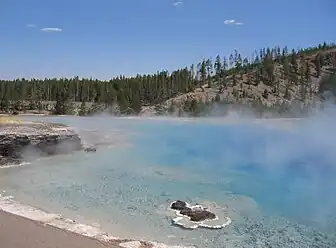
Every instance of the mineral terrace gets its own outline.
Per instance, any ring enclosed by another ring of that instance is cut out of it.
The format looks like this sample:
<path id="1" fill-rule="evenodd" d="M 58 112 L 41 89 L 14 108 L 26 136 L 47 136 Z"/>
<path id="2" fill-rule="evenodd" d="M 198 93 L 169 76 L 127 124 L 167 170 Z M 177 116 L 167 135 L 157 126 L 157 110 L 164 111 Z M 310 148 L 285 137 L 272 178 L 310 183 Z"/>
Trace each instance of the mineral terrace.
<path id="1" fill-rule="evenodd" d="M 0 166 L 10 163 L 19 163 L 26 159 L 58 154 L 62 154 L 83 149 L 80 137 L 78 135 L 74 130 L 67 126 L 60 124 L 36 122 L 27 122 L 23 123 L 10 123 L 0 124 Z"/>

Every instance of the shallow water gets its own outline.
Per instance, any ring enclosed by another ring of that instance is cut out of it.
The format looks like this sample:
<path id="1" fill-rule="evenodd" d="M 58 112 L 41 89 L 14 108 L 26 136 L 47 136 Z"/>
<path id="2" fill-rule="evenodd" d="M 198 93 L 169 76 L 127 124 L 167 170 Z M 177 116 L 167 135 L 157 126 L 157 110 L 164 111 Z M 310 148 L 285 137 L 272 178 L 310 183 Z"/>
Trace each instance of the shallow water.
<path id="1" fill-rule="evenodd" d="M 288 130 L 276 128 L 269 128 L 262 124 L 251 124 L 247 122 L 232 124 L 204 121 L 179 121 L 133 118 L 114 119 L 105 117 L 90 118 L 44 117 L 41 119 L 72 125 L 79 129 L 97 130 L 99 134 L 115 141 L 113 146 L 99 148 L 96 153 L 84 153 L 80 152 L 70 155 L 40 159 L 28 165 L 0 170 L 0 188 L 20 201 L 89 224 L 98 225 L 115 236 L 138 238 L 163 242 L 168 244 L 197 245 L 201 247 L 328 247 L 336 247 L 336 220 L 335 216 L 336 200 L 333 196 L 336 189 L 336 161 L 334 136 L 323 129 L 318 135 L 314 134 L 319 124 L 305 123 L 296 129 Z M 193 203 L 207 203 L 216 202 L 232 220 L 232 224 L 220 230 L 197 229 L 190 231 L 171 225 L 171 219 L 176 216 L 167 209 L 170 203 L 178 198 Z M 83 135 L 89 143 L 93 141 Z"/>

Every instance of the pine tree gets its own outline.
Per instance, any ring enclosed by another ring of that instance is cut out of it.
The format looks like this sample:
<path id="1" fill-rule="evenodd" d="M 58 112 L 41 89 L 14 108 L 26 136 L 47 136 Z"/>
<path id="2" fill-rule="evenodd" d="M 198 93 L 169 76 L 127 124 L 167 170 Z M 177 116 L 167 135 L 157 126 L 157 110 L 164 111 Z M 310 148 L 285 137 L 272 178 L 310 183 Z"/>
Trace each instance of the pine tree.
<path id="1" fill-rule="evenodd" d="M 207 59 L 205 63 L 207 73 L 208 87 L 212 88 L 211 87 L 211 77 L 213 72 L 212 68 L 213 68 L 211 57 L 210 59 Z"/>
<path id="2" fill-rule="evenodd" d="M 200 81 L 204 84 L 207 78 L 207 65 L 205 60 L 204 59 L 201 63 L 200 68 Z"/>
<path id="3" fill-rule="evenodd" d="M 139 114 L 142 108 L 141 103 L 139 92 L 140 91 L 134 91 L 134 93 L 133 93 L 130 105 L 130 107 L 134 112 L 135 113 Z"/>
<path id="4" fill-rule="evenodd" d="M 217 83 L 219 83 L 220 79 L 222 75 L 223 68 L 222 66 L 221 59 L 220 55 L 217 55 L 215 60 L 214 67 L 216 78 Z"/>

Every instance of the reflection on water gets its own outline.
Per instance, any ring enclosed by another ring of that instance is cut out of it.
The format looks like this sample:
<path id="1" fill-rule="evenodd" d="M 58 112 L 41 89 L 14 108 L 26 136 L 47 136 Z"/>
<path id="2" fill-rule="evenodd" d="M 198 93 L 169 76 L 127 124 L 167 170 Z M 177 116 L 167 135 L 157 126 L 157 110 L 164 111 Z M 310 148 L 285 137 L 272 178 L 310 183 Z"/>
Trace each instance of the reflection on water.
<path id="1" fill-rule="evenodd" d="M 267 244 L 273 247 L 331 247 L 335 246 L 336 223 L 334 210 L 336 206 L 336 199 L 330 197 L 336 189 L 336 182 L 332 179 L 336 174 L 332 156 L 324 147 L 328 142 L 318 142 L 304 133 L 310 130 L 302 130 L 296 133 L 250 125 L 215 125 L 204 122 L 183 122 L 177 123 L 166 121 L 130 119 L 47 117 L 47 119 L 75 126 L 78 130 L 93 129 L 98 131 L 90 134 L 90 139 L 98 133 L 118 144 L 127 140 L 128 146 L 100 147 L 96 153 L 78 153 L 41 159 L 27 166 L 0 170 L 0 186 L 21 201 L 88 223 L 98 222 L 103 229 L 109 231 L 116 236 L 140 238 L 161 241 L 170 244 L 197 244 L 203 247 L 223 247 L 223 242 L 229 247 L 254 247 L 258 244 L 265 248 Z M 170 224 L 175 215 L 168 209 L 170 202 L 179 199 L 192 203 L 214 202 L 226 210 L 226 214 L 232 219 L 232 224 L 220 230 L 211 230 L 197 229 L 188 232 Z"/>

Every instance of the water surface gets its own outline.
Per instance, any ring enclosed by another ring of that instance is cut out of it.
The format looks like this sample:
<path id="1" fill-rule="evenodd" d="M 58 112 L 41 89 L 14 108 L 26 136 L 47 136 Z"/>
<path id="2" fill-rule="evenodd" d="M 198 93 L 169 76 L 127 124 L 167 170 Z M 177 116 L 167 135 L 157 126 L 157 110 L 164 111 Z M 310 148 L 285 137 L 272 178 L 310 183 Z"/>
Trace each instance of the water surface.
<path id="1" fill-rule="evenodd" d="M 70 155 L 39 159 L 30 165 L 0 170 L 0 188 L 5 190 L 22 202 L 90 224 L 97 225 L 116 236 L 155 240 L 169 244 L 195 244 L 203 247 L 264 247 L 335 247 L 336 220 L 335 216 L 336 200 L 333 196 L 336 189 L 335 175 L 336 177 L 333 136 L 323 132 L 318 135 L 311 134 L 312 128 L 308 125 L 292 130 L 265 127 L 265 125 L 253 125 L 246 122 L 238 124 L 228 124 L 205 121 L 191 121 L 152 120 L 137 118 L 114 119 L 110 118 L 43 117 L 44 120 L 64 123 L 74 126 L 79 130 L 91 130 L 118 142 L 112 146 L 98 148 L 97 153 L 86 153 L 80 152 Z M 192 203 L 213 202 L 222 207 L 232 220 L 232 224 L 220 230 L 197 229 L 192 231 L 183 230 L 170 224 L 174 215 L 166 209 L 172 201 L 177 199 L 185 200 Z"/>

